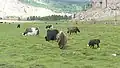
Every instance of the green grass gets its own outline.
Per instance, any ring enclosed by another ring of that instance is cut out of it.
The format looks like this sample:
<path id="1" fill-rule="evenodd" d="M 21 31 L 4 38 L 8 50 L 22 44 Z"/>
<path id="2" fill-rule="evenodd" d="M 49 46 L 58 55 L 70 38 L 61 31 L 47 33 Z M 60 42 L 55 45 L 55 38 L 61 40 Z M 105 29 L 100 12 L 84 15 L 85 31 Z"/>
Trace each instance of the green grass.
<path id="1" fill-rule="evenodd" d="M 18 28 L 17 30 L 16 25 L 18 24 L 0 24 L 0 68 L 119 68 L 120 66 L 120 55 L 115 56 L 117 57 L 110 55 L 114 53 L 119 54 L 120 54 L 120 26 L 114 26 L 109 24 L 103 25 L 105 24 L 78 24 L 77 26 L 80 28 L 81 32 L 81 33 L 69 35 L 70 34 L 66 34 L 68 38 L 67 48 L 64 50 L 60 50 L 56 42 L 51 42 L 53 41 L 47 42 L 45 41 L 44 36 L 46 35 L 45 26 L 47 24 L 41 23 L 34 23 L 36 24 L 28 23 L 23 23 L 25 24 L 21 24 L 21 28 L 20 29 Z M 26 27 L 30 27 L 32 26 L 36 26 L 40 27 L 40 35 L 38 36 L 22 36 L 21 33 L 24 32 L 24 31 Z M 94 38 L 99 38 L 101 41 L 100 45 L 101 49 L 100 50 L 96 49 L 92 49 L 86 46 L 89 40 Z M 53 24 L 55 28 L 59 29 L 60 30 L 67 31 L 66 28 L 70 26 L 76 26 L 75 24 L 69 23 L 70 24 L 64 23 L 60 23 L 58 24 Z"/>

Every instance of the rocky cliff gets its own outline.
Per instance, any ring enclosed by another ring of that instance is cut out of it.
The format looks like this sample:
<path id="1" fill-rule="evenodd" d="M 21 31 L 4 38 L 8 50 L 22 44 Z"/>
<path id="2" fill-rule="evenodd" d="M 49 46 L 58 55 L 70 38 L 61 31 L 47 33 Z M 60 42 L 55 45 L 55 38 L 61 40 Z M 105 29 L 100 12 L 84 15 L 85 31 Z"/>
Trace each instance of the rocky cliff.
<path id="1" fill-rule="evenodd" d="M 120 15 L 120 0 L 105 0 L 107 1 L 103 0 L 95 0 L 93 1 L 94 0 L 91 1 L 92 5 L 92 8 L 91 8 L 86 11 L 80 12 L 76 14 L 75 15 L 74 21 L 75 20 L 88 20 L 86 21 L 90 20 L 94 20 L 92 19 L 98 20 L 102 20 L 108 17 L 112 17 Z"/>

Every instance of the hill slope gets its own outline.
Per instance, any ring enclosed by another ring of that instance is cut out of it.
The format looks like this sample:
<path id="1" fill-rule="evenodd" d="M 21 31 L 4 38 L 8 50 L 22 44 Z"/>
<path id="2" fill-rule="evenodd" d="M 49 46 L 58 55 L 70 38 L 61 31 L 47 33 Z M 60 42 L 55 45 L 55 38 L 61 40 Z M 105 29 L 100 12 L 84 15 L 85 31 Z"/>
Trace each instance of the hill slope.
<path id="1" fill-rule="evenodd" d="M 21 2 L 27 4 L 38 7 L 42 7 L 45 8 L 50 9 L 56 12 L 61 12 L 70 13 L 82 11 L 85 5 L 89 4 L 89 1 L 76 1 L 72 0 L 74 1 L 70 0 L 71 1 L 63 0 L 58 0 L 60 1 L 56 0 L 20 0 Z M 91 8 L 87 6 L 86 8 Z"/>
<path id="2" fill-rule="evenodd" d="M 1 17 L 8 16 L 33 16 L 31 15 L 40 16 L 42 17 L 43 16 L 54 15 L 52 14 L 61 15 L 65 15 L 65 13 L 56 13 L 51 10 L 45 8 L 37 7 L 36 7 L 22 3 L 21 2 L 20 0 L 0 0 L 0 9 L 1 7 L 0 11 L 0 15 Z"/>
<path id="3" fill-rule="evenodd" d="M 75 19 L 78 20 L 90 20 L 94 19 L 99 20 L 105 20 L 105 19 L 113 17 L 118 16 L 120 15 L 120 10 L 119 12 L 120 8 L 119 5 L 120 7 L 120 0 L 112 0 L 107 2 L 107 7 L 103 8 L 101 8 L 105 6 L 100 7 L 102 6 L 97 6 L 95 5 L 97 4 L 93 5 L 93 7 L 86 11 L 80 12 L 76 14 Z M 99 3 L 98 1 L 97 5 Z"/>

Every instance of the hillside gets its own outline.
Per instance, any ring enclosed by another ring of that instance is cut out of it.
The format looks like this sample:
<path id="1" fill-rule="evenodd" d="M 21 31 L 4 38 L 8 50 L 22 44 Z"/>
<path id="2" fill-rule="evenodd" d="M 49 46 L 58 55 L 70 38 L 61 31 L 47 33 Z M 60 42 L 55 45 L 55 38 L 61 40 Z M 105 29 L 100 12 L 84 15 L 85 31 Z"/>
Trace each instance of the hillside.
<path id="1" fill-rule="evenodd" d="M 62 12 L 69 13 L 78 12 L 84 10 L 85 7 L 83 6 L 90 4 L 89 3 L 89 1 L 76 1 L 72 0 L 74 1 L 70 0 L 71 1 L 63 0 L 19 0 L 23 3 L 37 7 L 41 7 L 49 9 L 56 12 Z M 86 7 L 86 9 L 91 7 L 87 6 Z"/>
<path id="2" fill-rule="evenodd" d="M 78 20 L 90 20 L 94 19 L 99 20 L 105 20 L 113 18 L 115 18 L 115 16 L 119 16 L 120 14 L 120 6 L 119 8 L 120 4 L 120 0 L 113 0 L 109 1 L 106 3 L 104 3 L 104 0 L 102 0 L 103 2 L 102 6 L 101 4 L 100 6 L 99 1 L 95 1 L 97 2 L 93 3 L 92 8 L 91 8 L 86 11 L 80 12 L 76 14 L 75 19 Z M 104 5 L 108 4 L 107 5 L 107 6 Z"/>
<path id="3" fill-rule="evenodd" d="M 19 0 L 0 0 L 0 9 L 1 7 L 0 12 L 0 17 L 11 16 L 18 16 L 23 17 L 36 15 L 34 16 L 42 16 L 40 17 L 44 16 L 53 15 L 53 14 L 58 15 L 66 15 L 64 14 L 69 15 L 71 14 L 63 13 L 57 13 L 51 10 L 45 8 L 32 6 L 32 5 L 25 4 L 23 3 Z"/>

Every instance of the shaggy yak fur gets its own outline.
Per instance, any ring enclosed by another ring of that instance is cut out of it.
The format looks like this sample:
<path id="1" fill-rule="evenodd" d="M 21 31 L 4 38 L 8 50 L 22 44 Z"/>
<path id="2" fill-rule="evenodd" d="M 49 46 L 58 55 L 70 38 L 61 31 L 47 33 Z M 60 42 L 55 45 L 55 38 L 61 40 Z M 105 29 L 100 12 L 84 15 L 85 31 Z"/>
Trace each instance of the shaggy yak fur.
<path id="1" fill-rule="evenodd" d="M 65 47 L 65 46 L 67 42 L 67 38 L 64 32 L 60 31 L 57 35 L 57 41 L 60 49 L 66 48 Z"/>
<path id="2" fill-rule="evenodd" d="M 81 31 L 77 28 L 79 27 L 68 27 L 70 28 L 66 28 L 68 29 L 67 33 L 70 33 L 71 36 L 71 33 L 75 33 L 78 34 L 76 33 Z"/>
<path id="3" fill-rule="evenodd" d="M 93 49 L 96 44 L 98 49 L 100 46 L 99 47 L 100 40 L 98 39 L 93 39 L 89 41 L 88 46 L 92 47 Z"/>

